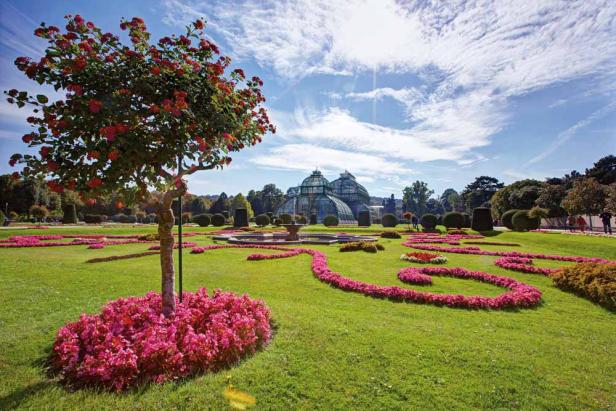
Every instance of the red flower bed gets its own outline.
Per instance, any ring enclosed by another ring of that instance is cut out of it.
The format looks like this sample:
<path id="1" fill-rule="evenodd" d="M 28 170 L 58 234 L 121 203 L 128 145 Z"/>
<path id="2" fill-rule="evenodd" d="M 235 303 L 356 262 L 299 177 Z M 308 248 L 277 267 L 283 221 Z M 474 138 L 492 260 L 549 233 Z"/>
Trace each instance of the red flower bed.
<path id="1" fill-rule="evenodd" d="M 98 315 L 82 315 L 79 320 L 62 327 L 57 334 L 50 360 L 53 369 L 65 383 L 76 387 L 92 386 L 119 391 L 143 382 L 162 382 L 204 372 L 215 371 L 236 363 L 241 359 L 266 345 L 271 338 L 270 313 L 264 303 L 243 296 L 217 291 L 209 298 L 205 289 L 201 289 L 196 293 L 184 293 L 183 303 L 178 302 L 174 316 L 167 319 L 161 315 L 161 296 L 157 293 L 149 293 L 144 297 L 121 298 L 108 303 Z"/>
<path id="2" fill-rule="evenodd" d="M 360 293 L 370 297 L 391 299 L 389 300 L 431 304 L 443 306 L 466 308 L 497 309 L 516 307 L 530 307 L 535 305 L 541 300 L 541 292 L 536 288 L 519 282 L 511 278 L 494 276 L 486 273 L 468 271 L 460 268 L 451 269 L 432 267 L 423 268 L 415 274 L 444 275 L 470 279 L 486 282 L 509 289 L 509 291 L 496 297 L 469 296 L 444 294 L 436 294 L 401 288 L 396 286 L 379 286 L 347 278 L 329 269 L 326 255 L 316 250 L 299 248 L 291 249 L 277 246 L 255 245 L 212 245 L 204 247 L 200 247 L 192 252 L 201 253 L 208 250 L 224 248 L 252 248 L 284 251 L 283 253 L 273 254 L 252 254 L 247 257 L 248 260 L 265 260 L 290 257 L 301 254 L 308 254 L 312 256 L 312 271 L 316 278 L 334 287 L 342 290 Z"/>
<path id="3" fill-rule="evenodd" d="M 416 252 L 407 253 L 402 255 L 400 259 L 416 263 L 429 264 L 427 263 L 438 264 L 445 264 L 448 260 L 443 256 L 437 254 Z"/>
<path id="4" fill-rule="evenodd" d="M 494 265 L 504 268 L 512 270 L 521 272 L 528 273 L 540 274 L 548 276 L 553 273 L 559 271 L 559 269 L 546 268 L 534 267 L 532 259 L 528 258 L 518 257 L 502 257 L 494 261 Z"/>

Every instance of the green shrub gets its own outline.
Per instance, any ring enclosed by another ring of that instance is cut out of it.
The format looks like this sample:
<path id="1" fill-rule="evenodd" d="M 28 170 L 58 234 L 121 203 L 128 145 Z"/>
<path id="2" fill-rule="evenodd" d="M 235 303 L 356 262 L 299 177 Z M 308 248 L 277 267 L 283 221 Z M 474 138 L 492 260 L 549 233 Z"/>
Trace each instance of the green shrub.
<path id="1" fill-rule="evenodd" d="M 210 225 L 211 221 L 210 217 L 208 215 L 204 214 L 197 214 L 192 217 L 192 222 L 197 224 L 201 227 L 206 227 Z"/>
<path id="2" fill-rule="evenodd" d="M 325 217 L 323 221 L 323 224 L 328 227 L 333 226 L 338 226 L 339 222 L 338 217 L 333 215 L 329 215 Z"/>
<path id="3" fill-rule="evenodd" d="M 3 226 L 5 221 L 6 221 L 6 219 L 5 215 L 1 210 L 0 212 L 0 226 Z"/>
<path id="4" fill-rule="evenodd" d="M 357 251 L 361 250 L 366 252 L 375 253 L 379 250 L 384 250 L 384 246 L 376 242 L 362 241 L 358 241 L 356 242 L 351 242 L 341 245 L 340 250 L 342 252 L 346 252 Z"/>
<path id="5" fill-rule="evenodd" d="M 471 216 L 467 213 L 462 213 L 463 221 L 463 223 L 461 228 L 470 228 L 471 226 Z"/>
<path id="6" fill-rule="evenodd" d="M 563 290 L 572 292 L 608 308 L 609 310 L 616 311 L 616 265 L 612 264 L 589 263 L 581 263 L 567 267 L 551 275 L 551 277 L 555 285 Z"/>
<path id="7" fill-rule="evenodd" d="M 358 215 L 358 225 L 360 226 L 367 227 L 371 225 L 371 216 L 369 211 L 365 210 L 364 211 L 360 211 Z"/>
<path id="8" fill-rule="evenodd" d="M 248 227 L 249 225 L 248 217 L 248 213 L 246 208 L 238 208 L 234 210 L 234 218 L 233 223 L 234 227 L 238 228 L 241 227 Z"/>
<path id="9" fill-rule="evenodd" d="M 443 215 L 439 214 L 438 216 L 437 214 L 437 220 L 436 224 L 439 225 L 443 225 Z"/>
<path id="10" fill-rule="evenodd" d="M 516 231 L 526 231 L 538 229 L 540 227 L 541 219 L 539 218 L 531 218 L 528 213 L 528 210 L 519 210 L 513 215 L 512 220 L 513 229 Z"/>
<path id="11" fill-rule="evenodd" d="M 78 222 L 77 217 L 76 209 L 74 204 L 68 204 L 63 206 L 63 214 L 62 223 L 65 224 L 75 224 Z"/>
<path id="12" fill-rule="evenodd" d="M 389 230 L 388 231 L 384 231 L 380 234 L 381 238 L 398 239 L 402 238 L 401 237 L 401 236 L 398 232 Z"/>
<path id="13" fill-rule="evenodd" d="M 88 224 L 101 224 L 103 221 L 103 219 L 101 215 L 86 214 L 84 217 L 84 222 Z"/>
<path id="14" fill-rule="evenodd" d="M 306 216 L 305 218 L 303 215 L 298 215 L 300 216 L 296 216 L 295 221 L 299 224 L 307 224 Z"/>
<path id="15" fill-rule="evenodd" d="M 146 234 L 139 237 L 138 238 L 139 240 L 144 241 L 159 241 L 160 239 L 159 234 L 153 233 L 149 233 L 151 234 Z"/>
<path id="16" fill-rule="evenodd" d="M 279 215 L 279 219 L 281 220 L 281 224 L 291 224 L 293 220 L 293 218 L 290 214 L 286 213 Z"/>
<path id="17" fill-rule="evenodd" d="M 389 214 L 384 214 L 382 218 L 382 223 L 383 227 L 395 227 L 398 225 L 398 221 L 397 217 L 393 214 L 387 213 Z"/>
<path id="18" fill-rule="evenodd" d="M 515 209 L 511 209 L 502 214 L 501 219 L 502 224 L 507 228 L 511 230 L 513 230 L 513 226 L 512 219 L 514 214 L 521 210 Z"/>
<path id="19" fill-rule="evenodd" d="M 486 231 L 493 230 L 493 226 L 491 212 L 489 208 L 482 207 L 478 207 L 473 210 L 473 216 L 472 221 L 471 228 L 476 231 Z"/>
<path id="20" fill-rule="evenodd" d="M 437 217 L 433 214 L 424 214 L 421 218 L 420 222 L 423 228 L 427 230 L 434 230 L 437 224 Z"/>
<path id="21" fill-rule="evenodd" d="M 443 224 L 447 228 L 454 228 L 461 229 L 464 223 L 464 218 L 461 212 L 447 212 L 443 217 Z"/>
<path id="22" fill-rule="evenodd" d="M 258 226 L 263 227 L 264 227 L 270 224 L 270 217 L 266 214 L 260 214 L 255 218 L 255 222 Z"/>
<path id="23" fill-rule="evenodd" d="M 317 223 L 317 215 L 315 214 L 311 214 L 310 219 L 310 224 L 312 225 L 316 225 Z"/>
<path id="24" fill-rule="evenodd" d="M 221 227 L 221 226 L 225 225 L 226 221 L 225 217 L 223 214 L 217 213 L 211 217 L 211 224 L 216 227 Z"/>
<path id="25" fill-rule="evenodd" d="M 33 217 L 37 220 L 39 221 L 49 215 L 49 213 L 48 209 L 44 206 L 36 205 L 32 205 L 34 206 L 31 206 L 29 211 L 32 216 Z"/>

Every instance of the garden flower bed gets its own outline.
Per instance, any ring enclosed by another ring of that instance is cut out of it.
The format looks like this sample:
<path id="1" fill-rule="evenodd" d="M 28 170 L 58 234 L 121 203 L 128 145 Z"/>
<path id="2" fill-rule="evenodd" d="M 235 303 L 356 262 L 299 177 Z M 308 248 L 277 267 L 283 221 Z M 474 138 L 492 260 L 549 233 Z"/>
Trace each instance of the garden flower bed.
<path id="1" fill-rule="evenodd" d="M 79 320 L 68 324 L 58 331 L 50 359 L 51 366 L 63 382 L 74 387 L 90 386 L 119 391 L 140 383 L 151 382 L 159 383 L 200 373 L 216 371 L 234 364 L 265 346 L 271 339 L 270 312 L 263 302 L 230 293 L 216 291 L 210 297 L 204 288 L 195 293 L 184 293 L 182 302 L 177 301 L 176 313 L 168 319 L 161 315 L 161 294 L 151 292 L 144 297 L 120 298 L 105 305 L 99 315 L 82 315 Z"/>
<path id="2" fill-rule="evenodd" d="M 448 261 L 446 257 L 437 254 L 427 253 L 414 252 L 410 253 L 406 253 L 401 255 L 400 259 L 403 260 L 415 263 L 428 264 L 428 263 L 435 264 L 444 264 Z"/>

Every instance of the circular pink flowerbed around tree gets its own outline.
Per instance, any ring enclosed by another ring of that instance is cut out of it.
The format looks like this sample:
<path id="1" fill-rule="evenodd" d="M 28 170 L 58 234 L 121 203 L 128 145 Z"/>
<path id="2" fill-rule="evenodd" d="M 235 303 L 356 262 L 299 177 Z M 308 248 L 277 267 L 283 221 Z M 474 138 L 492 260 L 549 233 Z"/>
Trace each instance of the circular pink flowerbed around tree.
<path id="1" fill-rule="evenodd" d="M 216 371 L 234 364 L 265 346 L 271 338 L 270 311 L 263 302 L 230 293 L 215 291 L 210 297 L 204 288 L 195 293 L 184 293 L 183 303 L 178 302 L 174 317 L 164 318 L 161 313 L 161 294 L 152 292 L 143 297 L 120 298 L 105 305 L 99 315 L 82 315 L 78 321 L 67 324 L 58 331 L 50 359 L 52 368 L 66 384 L 76 387 L 91 386 L 120 391 L 137 384 L 148 382 L 160 383 L 201 373 Z"/>

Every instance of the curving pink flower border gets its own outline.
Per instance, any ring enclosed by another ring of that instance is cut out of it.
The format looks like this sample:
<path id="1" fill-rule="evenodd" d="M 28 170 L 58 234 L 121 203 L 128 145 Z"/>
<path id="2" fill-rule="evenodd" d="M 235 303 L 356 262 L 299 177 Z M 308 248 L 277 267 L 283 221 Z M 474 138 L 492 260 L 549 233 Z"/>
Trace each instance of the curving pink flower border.
<path id="1" fill-rule="evenodd" d="M 333 271 L 328 267 L 326 254 L 316 250 L 300 248 L 291 249 L 277 246 L 257 245 L 227 245 L 211 245 L 193 248 L 193 253 L 198 254 L 208 250 L 227 248 L 248 248 L 283 251 L 277 254 L 249 254 L 246 259 L 253 261 L 286 258 L 302 254 L 307 254 L 312 256 L 311 268 L 315 277 L 321 281 L 341 290 L 355 292 L 372 297 L 414 303 L 418 303 L 460 308 L 493 309 L 532 307 L 539 303 L 542 293 L 536 288 L 507 277 L 502 277 L 480 272 L 474 272 L 459 268 L 447 268 L 433 267 L 417 268 L 415 274 L 450 276 L 487 282 L 510 290 L 496 297 L 471 296 L 447 294 L 437 294 L 402 288 L 395 286 L 381 286 L 351 279 Z"/>

